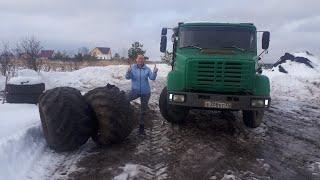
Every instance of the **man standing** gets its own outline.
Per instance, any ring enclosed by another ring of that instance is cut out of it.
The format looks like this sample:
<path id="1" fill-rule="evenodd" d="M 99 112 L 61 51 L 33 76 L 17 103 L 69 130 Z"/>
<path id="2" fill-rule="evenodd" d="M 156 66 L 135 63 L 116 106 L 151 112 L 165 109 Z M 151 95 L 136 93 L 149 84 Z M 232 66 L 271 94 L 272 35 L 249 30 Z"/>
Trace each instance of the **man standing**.
<path id="1" fill-rule="evenodd" d="M 133 65 L 129 67 L 126 73 L 126 79 L 131 79 L 131 90 L 129 94 L 129 99 L 130 101 L 136 99 L 140 97 L 141 104 L 140 111 L 139 130 L 139 134 L 141 135 L 145 135 L 144 126 L 144 118 L 146 114 L 146 112 L 148 108 L 148 104 L 150 97 L 151 94 L 150 87 L 148 79 L 153 80 L 157 79 L 156 78 L 158 69 L 155 64 L 153 71 L 148 67 L 144 64 L 145 59 L 143 54 L 138 54 L 136 58 L 136 64 Z"/>

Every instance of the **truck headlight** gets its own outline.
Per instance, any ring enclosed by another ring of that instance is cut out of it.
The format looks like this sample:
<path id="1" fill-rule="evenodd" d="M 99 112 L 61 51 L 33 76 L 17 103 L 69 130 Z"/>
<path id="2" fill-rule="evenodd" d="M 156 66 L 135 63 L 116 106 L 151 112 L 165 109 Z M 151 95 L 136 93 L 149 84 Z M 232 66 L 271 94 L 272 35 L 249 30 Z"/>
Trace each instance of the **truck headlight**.
<path id="1" fill-rule="evenodd" d="M 252 99 L 251 102 L 251 106 L 254 107 L 262 107 L 269 106 L 264 104 L 269 102 L 267 101 L 269 100 L 261 99 Z"/>
<path id="2" fill-rule="evenodd" d="M 173 100 L 174 102 L 183 103 L 185 100 L 185 95 L 178 95 L 174 94 L 173 96 Z M 170 99 L 170 96 L 169 97 Z"/>

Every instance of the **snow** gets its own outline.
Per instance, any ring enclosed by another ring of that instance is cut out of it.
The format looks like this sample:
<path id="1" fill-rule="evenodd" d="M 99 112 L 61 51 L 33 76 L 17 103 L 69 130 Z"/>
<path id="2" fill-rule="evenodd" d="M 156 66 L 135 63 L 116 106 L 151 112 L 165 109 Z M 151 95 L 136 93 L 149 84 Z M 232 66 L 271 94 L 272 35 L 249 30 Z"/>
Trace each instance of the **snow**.
<path id="1" fill-rule="evenodd" d="M 30 69 L 23 69 L 18 71 L 18 76 L 29 77 L 37 77 L 38 75 L 39 74 L 35 71 Z"/>
<path id="2" fill-rule="evenodd" d="M 69 72 L 41 72 L 40 75 L 46 84 L 46 88 L 49 89 L 60 86 L 67 86 L 77 88 L 83 91 L 87 91 L 100 86 L 104 86 L 108 83 L 117 85 L 121 89 L 128 90 L 130 81 L 125 79 L 124 75 L 128 68 L 128 65 L 112 65 L 105 67 L 88 67 L 81 69 L 77 71 Z M 159 69 L 158 77 L 165 77 L 168 71 L 171 67 L 164 64 L 158 64 L 157 66 Z M 149 65 L 150 68 L 153 69 L 153 66 Z"/>
<path id="3" fill-rule="evenodd" d="M 0 91 L 4 91 L 5 87 L 5 78 L 6 80 L 5 76 L 0 75 Z"/>
<path id="4" fill-rule="evenodd" d="M 17 76 L 19 77 L 14 77 L 9 80 L 8 83 L 8 84 L 23 85 L 31 85 L 36 84 L 43 83 L 43 82 L 40 77 L 29 77 Z"/>
<path id="5" fill-rule="evenodd" d="M 25 104 L 0 104 L 0 110 L 1 115 L 0 118 L 0 162 L 0 179 L 24 179 L 25 176 L 35 160 L 38 157 L 45 145 L 44 139 L 42 138 L 40 126 L 39 117 L 37 106 L 33 105 Z M 23 118 L 20 116 L 23 115 Z"/>
<path id="6" fill-rule="evenodd" d="M 233 175 L 224 174 L 224 177 L 220 180 L 236 180 L 236 177 Z"/>
<path id="7" fill-rule="evenodd" d="M 47 146 L 43 135 L 37 106 L 28 104 L 0 104 L 0 130 L 0 179 L 20 180 L 21 179 L 50 179 L 54 177 L 53 179 L 65 179 L 67 178 L 60 175 L 56 175 L 55 171 L 58 165 L 62 164 L 71 171 L 76 168 L 75 167 L 76 162 L 84 155 L 87 150 L 88 146 L 84 146 L 75 152 L 71 152 L 71 155 L 67 153 L 56 153 Z"/>
<path id="8" fill-rule="evenodd" d="M 311 172 L 315 174 L 320 175 L 320 162 L 312 162 L 308 167 L 308 168 Z"/>
<path id="9" fill-rule="evenodd" d="M 271 95 L 272 99 L 287 100 L 310 101 L 320 101 L 320 96 L 319 98 L 320 90 L 320 59 L 314 56 L 309 55 L 305 53 L 294 53 L 293 55 L 297 57 L 303 57 L 307 58 L 311 61 L 314 68 L 309 67 L 304 64 L 296 62 L 291 61 L 287 61 L 280 65 L 289 73 L 283 73 L 278 71 L 278 66 L 273 68 L 272 70 L 264 70 L 263 74 L 269 77 L 271 85 Z"/>
<path id="10" fill-rule="evenodd" d="M 47 147 L 42 131 L 40 119 L 37 106 L 28 104 L 0 104 L 0 164 L 0 179 L 49 179 L 53 177 L 56 179 L 66 179 L 68 174 L 60 175 L 56 170 L 57 166 L 62 165 L 71 172 L 76 169 L 75 164 L 89 150 L 85 149 L 90 147 L 90 143 L 87 143 L 77 151 L 70 154 L 66 153 L 56 153 Z M 14 82 L 15 78 L 20 81 L 26 79 L 38 78 L 44 81 L 47 89 L 62 86 L 69 86 L 77 88 L 84 92 L 99 86 L 104 86 L 108 83 L 114 84 L 118 86 L 123 90 L 130 90 L 130 80 L 125 80 L 124 75 L 129 66 L 121 65 L 113 65 L 105 67 L 88 67 L 72 72 L 42 72 L 38 74 L 28 70 L 18 70 L 18 77 L 12 78 L 10 82 Z M 157 83 L 164 84 L 165 79 L 167 73 L 171 67 L 163 64 L 156 65 L 159 69 L 157 82 L 150 82 L 152 91 L 158 90 Z M 127 165 L 124 169 L 128 173 L 128 177 L 134 176 L 134 166 Z M 0 87 L 4 86 L 4 77 L 0 75 Z M 145 168 L 138 165 L 137 170 Z M 153 96 L 154 101 L 158 98 Z"/>
<path id="11" fill-rule="evenodd" d="M 25 104 L 0 104 L 0 169 L 0 179 L 45 179 L 54 173 L 57 164 L 69 164 L 68 169 L 73 169 L 76 162 L 85 152 L 89 145 L 86 144 L 83 148 L 71 154 L 55 153 L 47 147 L 41 131 L 41 125 L 37 106 Z M 295 101 L 307 101 L 312 103 L 312 101 L 320 101 L 320 61 L 317 57 L 309 55 L 305 53 L 295 53 L 294 56 L 305 57 L 309 59 L 313 64 L 314 68 L 308 67 L 300 63 L 287 61 L 281 65 L 288 71 L 288 74 L 282 73 L 275 68 L 274 71 L 270 70 L 264 70 L 263 74 L 269 77 L 271 85 L 271 99 Z M 61 86 L 68 86 L 76 88 L 80 90 L 84 93 L 96 87 L 104 86 L 108 83 L 117 85 L 122 90 L 128 91 L 130 88 L 130 81 L 123 78 L 129 65 L 112 65 L 104 67 L 88 67 L 72 72 L 42 72 L 38 73 L 30 70 L 18 70 L 18 79 L 11 78 L 10 82 L 15 83 L 15 81 L 20 82 L 26 78 L 34 80 L 38 79 L 46 83 L 46 89 L 49 89 Z M 156 64 L 159 69 L 158 76 L 156 81 L 150 81 L 152 94 L 150 103 L 157 103 L 161 89 L 165 86 L 167 73 L 171 70 L 171 66 L 163 64 Z M 128 164 L 122 168 L 124 171 L 113 179 L 132 179 L 139 174 L 139 171 L 149 170 L 140 165 Z M 0 75 L 0 90 L 4 90 L 4 84 L 5 78 Z M 228 174 L 224 178 L 233 179 L 232 175 Z M 66 177 L 55 176 L 57 179 Z M 152 70 L 154 65 L 148 65 Z M 71 158 L 66 160 L 67 157 Z"/>
<path id="12" fill-rule="evenodd" d="M 8 82 L 8 84 L 22 85 L 23 84 L 29 85 L 43 83 L 42 79 L 36 71 L 28 69 L 23 69 L 21 70 L 20 70 L 16 73 L 18 74 L 17 77 L 12 77 Z"/>
<path id="13" fill-rule="evenodd" d="M 151 169 L 147 167 L 142 165 L 132 164 L 127 164 L 123 167 L 119 167 L 124 171 L 122 173 L 114 177 L 113 180 L 130 180 L 137 179 L 137 175 L 138 177 L 140 172 L 145 172 L 142 174 L 146 174 L 146 172 L 150 172 L 151 174 Z M 143 178 L 147 178 L 147 179 L 149 178 L 145 177 Z"/>

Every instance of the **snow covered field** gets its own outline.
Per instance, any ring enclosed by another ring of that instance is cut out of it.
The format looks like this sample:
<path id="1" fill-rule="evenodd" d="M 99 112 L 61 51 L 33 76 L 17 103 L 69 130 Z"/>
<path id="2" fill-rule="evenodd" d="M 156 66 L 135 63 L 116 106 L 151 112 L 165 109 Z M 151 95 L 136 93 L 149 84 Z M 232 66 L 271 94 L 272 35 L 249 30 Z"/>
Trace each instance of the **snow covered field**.
<path id="1" fill-rule="evenodd" d="M 86 154 L 86 149 L 93 145 L 88 143 L 71 156 L 67 153 L 56 153 L 48 148 L 42 135 L 39 115 L 37 106 L 28 104 L 0 104 L 0 179 L 42 179 L 50 177 L 55 174 L 56 168 L 60 163 L 69 164 L 68 168 L 73 168 L 77 160 Z M 288 71 L 288 74 L 282 73 L 275 66 L 273 70 L 264 70 L 263 74 L 267 75 L 270 79 L 271 85 L 271 98 L 283 101 L 293 101 L 320 102 L 320 60 L 304 53 L 298 53 L 294 56 L 300 56 L 305 57 L 312 61 L 314 68 L 308 67 L 304 64 L 289 61 L 280 65 Z M 80 89 L 83 93 L 96 87 L 103 86 L 108 83 L 117 85 L 122 90 L 128 91 L 130 87 L 130 82 L 123 77 L 128 67 L 127 65 L 111 65 L 104 67 L 88 67 L 72 72 L 41 72 L 38 77 L 46 83 L 46 89 L 62 86 L 68 86 Z M 166 76 L 172 67 L 162 64 L 158 64 L 159 72 L 156 82 L 151 82 L 151 88 L 152 92 L 158 92 L 165 84 Z M 0 75 L 0 91 L 4 89 L 4 77 Z M 158 95 L 151 96 L 151 102 L 157 102 Z M 63 162 L 69 156 L 68 162 Z M 148 65 L 152 69 L 154 65 Z M 120 175 L 119 178 L 126 175 Z"/>
<path id="2" fill-rule="evenodd" d="M 41 179 L 53 175 L 57 164 L 66 164 L 65 157 L 69 157 L 69 169 L 76 163 L 77 159 L 84 155 L 86 146 L 90 146 L 90 143 L 79 150 L 70 158 L 68 153 L 56 153 L 48 148 L 42 135 L 40 119 L 37 106 L 28 104 L 0 104 L 0 165 L 0 179 L 24 179 L 28 178 L 35 179 Z M 130 89 L 130 81 L 125 79 L 124 76 L 128 66 L 124 65 L 112 65 L 105 67 L 90 67 L 72 72 L 40 72 L 40 79 L 46 83 L 46 89 L 62 86 L 68 86 L 80 89 L 83 93 L 96 87 L 103 86 L 108 83 L 117 85 L 121 89 L 127 91 Z M 157 83 L 151 81 L 152 91 L 159 86 L 155 83 L 163 84 L 167 73 L 171 67 L 163 64 L 158 64 L 159 71 Z M 12 78 L 12 82 L 16 84 L 26 76 L 34 77 L 35 82 L 39 82 L 37 75 L 24 70 L 18 74 L 22 77 Z M 0 75 L 0 90 L 4 89 L 5 78 Z M 157 97 L 152 97 L 151 101 L 155 102 Z"/>

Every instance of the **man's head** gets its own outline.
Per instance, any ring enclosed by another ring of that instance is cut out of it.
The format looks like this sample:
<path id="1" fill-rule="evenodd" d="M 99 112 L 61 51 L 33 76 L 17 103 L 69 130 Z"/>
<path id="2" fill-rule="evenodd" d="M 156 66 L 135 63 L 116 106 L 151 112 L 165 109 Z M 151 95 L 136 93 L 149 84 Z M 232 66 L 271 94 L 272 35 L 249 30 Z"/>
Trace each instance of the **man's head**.
<path id="1" fill-rule="evenodd" d="M 142 54 L 138 54 L 136 58 L 136 63 L 139 65 L 143 65 L 145 60 L 144 55 Z"/>

